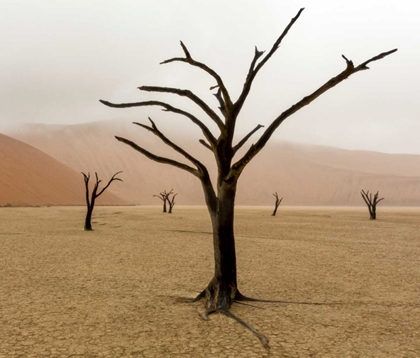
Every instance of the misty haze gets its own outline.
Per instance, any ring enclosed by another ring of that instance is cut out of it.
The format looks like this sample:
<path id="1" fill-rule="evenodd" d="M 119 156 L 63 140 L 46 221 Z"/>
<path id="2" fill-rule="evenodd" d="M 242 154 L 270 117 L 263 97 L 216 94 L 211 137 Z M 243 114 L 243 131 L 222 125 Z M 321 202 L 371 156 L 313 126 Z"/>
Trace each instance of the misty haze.
<path id="1" fill-rule="evenodd" d="M 417 357 L 420 349 L 419 283 L 420 223 L 420 114 L 418 102 L 420 79 L 420 5 L 408 0 L 392 3 L 377 0 L 345 2 L 321 1 L 165 1 L 0 1 L 1 46 L 0 67 L 0 308 L 0 357 L 269 357 Z"/>

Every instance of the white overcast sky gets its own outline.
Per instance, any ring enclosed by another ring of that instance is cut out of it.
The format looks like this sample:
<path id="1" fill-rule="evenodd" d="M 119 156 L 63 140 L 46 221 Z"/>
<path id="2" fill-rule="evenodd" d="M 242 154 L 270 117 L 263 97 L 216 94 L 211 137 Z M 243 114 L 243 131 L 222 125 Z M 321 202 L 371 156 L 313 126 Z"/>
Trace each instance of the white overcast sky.
<path id="1" fill-rule="evenodd" d="M 282 46 L 262 70 L 256 80 L 238 125 L 239 130 L 248 131 L 258 124 L 268 125 L 278 114 L 340 72 L 345 66 L 342 53 L 357 64 L 379 53 L 396 48 L 398 52 L 371 65 L 369 71 L 360 72 L 328 92 L 282 124 L 275 134 L 274 138 L 354 149 L 364 149 L 395 153 L 420 153 L 420 2 L 413 0 L 388 1 L 384 0 L 295 0 L 204 0 L 139 0 L 135 1 L 89 0 L 0 0 L 0 129 L 23 123 L 71 124 L 121 118 L 144 120 L 151 113 L 162 129 L 168 126 L 188 128 L 193 125 L 182 118 L 169 118 L 167 114 L 148 108 L 124 110 L 111 109 L 99 104 L 99 98 L 119 102 L 137 101 L 153 97 L 136 89 L 140 85 L 174 86 L 192 89 L 216 107 L 216 102 L 208 88 L 215 84 L 209 76 L 190 66 L 180 63 L 158 65 L 165 59 L 184 55 L 178 41 L 183 40 L 194 58 L 209 65 L 223 77 L 234 98 L 238 95 L 256 46 L 261 50 L 268 50 L 301 6 L 305 11 L 284 40 Z M 186 103 L 177 97 L 154 96 L 178 106 Z"/>

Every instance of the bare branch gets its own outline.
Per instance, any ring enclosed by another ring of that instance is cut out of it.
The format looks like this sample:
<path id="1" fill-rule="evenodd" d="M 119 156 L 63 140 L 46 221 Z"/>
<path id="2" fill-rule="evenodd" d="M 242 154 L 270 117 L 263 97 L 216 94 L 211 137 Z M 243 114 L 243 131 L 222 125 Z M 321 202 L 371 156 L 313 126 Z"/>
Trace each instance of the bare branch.
<path id="1" fill-rule="evenodd" d="M 166 60 L 160 63 L 165 64 L 172 62 L 184 62 L 199 68 L 203 70 L 213 77 L 216 81 L 223 94 L 224 100 L 228 109 L 230 109 L 233 105 L 229 94 L 220 76 L 212 69 L 203 63 L 193 60 L 185 45 L 181 41 L 181 45 L 186 56 L 185 58 L 181 58 L 177 57 Z"/>
<path id="2" fill-rule="evenodd" d="M 173 166 L 184 170 L 190 173 L 199 178 L 201 177 L 201 175 L 199 171 L 187 165 L 171 159 L 165 157 L 161 157 L 154 154 L 148 151 L 131 141 L 121 137 L 115 136 L 115 138 L 119 141 L 124 143 L 130 146 L 150 159 L 160 163 L 172 165 Z"/>
<path id="3" fill-rule="evenodd" d="M 200 138 L 199 143 L 200 143 L 205 147 L 212 151 L 213 153 L 213 149 L 212 148 L 205 140 L 201 139 Z"/>
<path id="4" fill-rule="evenodd" d="M 393 49 L 393 50 L 379 54 L 364 62 L 359 66 L 352 68 L 347 64 L 346 69 L 336 76 L 332 78 L 316 90 L 311 94 L 305 97 L 278 116 L 267 128 L 263 134 L 255 144 L 251 146 L 245 155 L 237 162 L 232 166 L 231 175 L 239 175 L 245 166 L 265 145 L 282 122 L 300 109 L 308 105 L 323 94 L 352 75 L 360 71 L 367 69 L 366 64 L 383 58 L 397 51 L 397 49 Z"/>
<path id="5" fill-rule="evenodd" d="M 264 126 L 260 124 L 259 124 L 249 133 L 235 146 L 233 148 L 234 153 L 236 153 L 246 142 L 253 134 L 261 128 L 265 127 Z"/>
<path id="6" fill-rule="evenodd" d="M 346 61 L 348 70 L 349 68 L 353 69 L 354 67 L 354 65 L 352 61 L 347 59 L 346 56 L 342 55 L 342 58 Z"/>
<path id="7" fill-rule="evenodd" d="M 384 52 L 382 53 L 376 56 L 375 56 L 359 65 L 356 69 L 357 69 L 357 71 L 370 69 L 367 66 L 367 64 L 381 59 L 397 51 L 399 49 L 394 49 L 386 52 Z"/>
<path id="8" fill-rule="evenodd" d="M 156 125 L 150 117 L 148 117 L 148 118 L 152 125 L 152 127 L 147 126 L 137 122 L 132 123 L 142 127 L 151 132 L 161 139 L 164 143 L 182 155 L 187 159 L 197 166 L 198 169 L 202 170 L 204 166 L 201 162 L 188 153 L 183 149 L 174 143 L 170 140 L 158 129 Z"/>
<path id="9" fill-rule="evenodd" d="M 213 94 L 215 96 L 219 103 L 219 107 L 218 107 L 221 112 L 225 117 L 226 119 L 227 114 L 226 107 L 225 103 L 221 95 L 221 91 L 219 87 L 217 92 Z M 212 89 L 213 89 L 213 87 L 209 88 Z M 219 86 L 214 86 L 217 87 Z"/>
<path id="10" fill-rule="evenodd" d="M 363 191 L 365 190 L 361 190 L 361 194 L 363 199 L 368 207 L 370 206 L 370 203 L 368 195 L 369 195 L 369 191 L 367 191 L 367 193 Z"/>
<path id="11" fill-rule="evenodd" d="M 255 46 L 255 50 L 254 57 L 251 63 L 247 77 L 247 78 L 252 75 L 253 71 L 254 71 L 257 60 L 263 55 L 265 51 L 258 51 L 257 46 Z"/>
<path id="12" fill-rule="evenodd" d="M 85 173 L 81 172 L 81 173 L 84 177 L 84 182 L 87 183 L 90 179 L 90 174 L 89 172 L 87 176 Z"/>
<path id="13" fill-rule="evenodd" d="M 180 42 L 181 46 L 184 52 L 187 59 L 192 59 L 190 54 L 187 48 L 181 40 Z"/>
<path id="14" fill-rule="evenodd" d="M 115 173 L 104 188 L 97 194 L 96 193 L 96 197 L 99 197 L 110 185 L 113 181 L 123 181 L 122 179 L 115 177 L 119 174 L 123 172 L 122 171 L 118 171 L 120 172 Z M 99 184 L 101 181 L 102 180 L 97 180 L 97 184 Z M 96 172 L 95 174 L 97 179 L 98 179 Z"/>
<path id="15" fill-rule="evenodd" d="M 96 171 L 95 173 L 96 181 L 96 185 L 99 185 L 101 181 L 102 183 L 102 180 L 99 180 L 97 173 Z"/>
<path id="16" fill-rule="evenodd" d="M 222 132 L 225 128 L 224 124 L 217 114 L 202 100 L 191 91 L 189 90 L 185 90 L 174 88 L 154 86 L 142 86 L 138 88 L 143 91 L 154 92 L 172 93 L 177 95 L 186 97 L 190 99 L 200 107 L 217 125 Z"/>
<path id="17" fill-rule="evenodd" d="M 100 100 L 101 103 L 109 107 L 116 108 L 128 108 L 132 107 L 153 106 L 161 106 L 167 111 L 182 115 L 188 118 L 201 129 L 204 135 L 209 142 L 213 146 L 217 142 L 215 138 L 207 127 L 201 121 L 191 114 L 185 111 L 172 106 L 164 102 L 158 101 L 148 101 L 129 103 L 125 103 L 115 104 L 104 100 Z"/>
<path id="18" fill-rule="evenodd" d="M 84 178 L 85 185 L 86 191 L 86 203 L 88 207 L 90 206 L 89 189 L 89 185 L 88 185 L 90 178 L 90 174 L 89 172 L 87 176 L 85 173 L 81 172 Z"/>
<path id="19" fill-rule="evenodd" d="M 237 117 L 249 93 L 254 79 L 259 71 L 272 56 L 280 46 L 280 44 L 296 21 L 297 21 L 304 9 L 305 8 L 301 8 L 295 17 L 291 19 L 290 23 L 288 25 L 273 45 L 271 49 L 258 65 L 256 65 L 257 61 L 262 55 L 265 52 L 258 51 L 256 47 L 254 57 L 252 61 L 244 84 L 243 89 L 238 99 L 233 106 L 233 116 L 235 120 Z"/>

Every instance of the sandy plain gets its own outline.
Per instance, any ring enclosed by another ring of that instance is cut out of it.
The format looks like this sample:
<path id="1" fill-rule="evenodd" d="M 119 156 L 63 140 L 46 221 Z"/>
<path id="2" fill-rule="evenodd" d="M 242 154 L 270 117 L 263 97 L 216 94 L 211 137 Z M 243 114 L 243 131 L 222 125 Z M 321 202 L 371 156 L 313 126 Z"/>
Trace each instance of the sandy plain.
<path id="1" fill-rule="evenodd" d="M 370 222 L 366 208 L 314 208 L 280 207 L 277 217 L 270 217 L 272 208 L 242 207 L 237 209 L 236 227 L 239 285 L 242 293 L 253 297 L 284 300 L 290 303 L 260 303 L 255 307 L 236 305 L 231 310 L 266 335 L 270 339 L 271 351 L 265 350 L 257 338 L 233 320 L 221 315 L 212 315 L 207 323 L 198 316 L 204 310 L 202 302 L 188 304 L 175 302 L 175 296 L 194 297 L 210 280 L 213 266 L 210 224 L 204 207 L 175 207 L 173 215 L 162 214 L 159 207 L 96 207 L 94 214 L 93 232 L 82 231 L 85 207 L 0 208 L 0 357 L 317 357 L 419 357 L 420 347 L 420 209 L 378 207 L 378 220 Z"/>

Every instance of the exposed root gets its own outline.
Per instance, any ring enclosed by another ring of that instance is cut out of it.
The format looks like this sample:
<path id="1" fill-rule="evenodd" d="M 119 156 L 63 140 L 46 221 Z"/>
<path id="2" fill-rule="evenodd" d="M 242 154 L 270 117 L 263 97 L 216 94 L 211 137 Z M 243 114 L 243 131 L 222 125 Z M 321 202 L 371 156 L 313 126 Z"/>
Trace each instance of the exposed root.
<path id="1" fill-rule="evenodd" d="M 200 316 L 203 320 L 208 321 L 208 316 L 215 313 L 220 313 L 235 320 L 236 321 L 244 327 L 249 330 L 256 336 L 260 339 L 261 342 L 265 349 L 266 347 L 269 351 L 270 347 L 268 343 L 269 342 L 268 338 L 254 328 L 238 317 L 231 312 L 227 309 L 211 309 L 213 310 L 208 310 L 200 314 Z"/>
<path id="2" fill-rule="evenodd" d="M 268 338 L 259 332 L 251 326 L 235 315 L 233 313 L 226 309 L 227 310 L 219 310 L 219 312 L 235 320 L 240 324 L 250 331 L 256 336 L 259 338 L 262 344 L 266 349 L 270 349 L 270 347 L 268 343 L 269 342 Z"/>
<path id="3" fill-rule="evenodd" d="M 206 290 L 203 290 L 201 293 L 194 298 L 182 297 L 176 297 L 176 302 L 185 303 L 193 303 L 199 301 L 204 298 L 205 298 L 206 294 Z"/>
<path id="4" fill-rule="evenodd" d="M 203 291 L 192 300 L 192 302 L 196 302 L 206 297 L 206 289 L 203 290 Z"/>
<path id="5" fill-rule="evenodd" d="M 234 300 L 235 303 L 251 307 L 260 309 L 264 309 L 266 308 L 262 307 L 254 305 L 240 301 L 238 301 Z"/>
<path id="6" fill-rule="evenodd" d="M 234 301 L 238 303 L 245 302 L 252 302 L 273 303 L 293 304 L 308 305 L 332 305 L 327 303 L 311 302 L 302 302 L 292 301 L 276 300 L 272 300 L 258 299 L 245 296 L 241 294 L 238 289 L 236 293 Z"/>
<path id="7" fill-rule="evenodd" d="M 340 304 L 338 303 L 301 302 L 278 300 L 272 300 L 258 299 L 245 296 L 240 293 L 237 289 L 233 297 L 229 298 L 228 295 L 221 300 L 215 298 L 217 294 L 212 286 L 210 285 L 193 299 L 189 298 L 177 297 L 178 302 L 192 303 L 205 299 L 206 312 L 205 311 L 199 315 L 203 320 L 208 321 L 210 315 L 216 313 L 221 313 L 228 317 L 232 318 L 259 338 L 264 348 L 270 349 L 268 338 L 237 316 L 232 313 L 229 309 L 232 303 L 235 303 L 245 305 L 256 308 L 263 309 L 265 308 L 257 306 L 245 302 L 277 303 L 288 304 L 311 305 L 329 305 Z"/>
<path id="8" fill-rule="evenodd" d="M 208 317 L 209 315 L 217 312 L 218 311 L 214 309 L 212 310 L 208 310 L 204 312 L 201 314 L 200 315 L 200 316 L 203 320 L 208 321 Z"/>
<path id="9" fill-rule="evenodd" d="M 258 299 L 245 296 L 240 293 L 238 289 L 235 296 L 235 301 L 240 302 L 256 302 L 275 303 L 290 303 L 292 302 L 277 300 L 272 300 Z"/>

